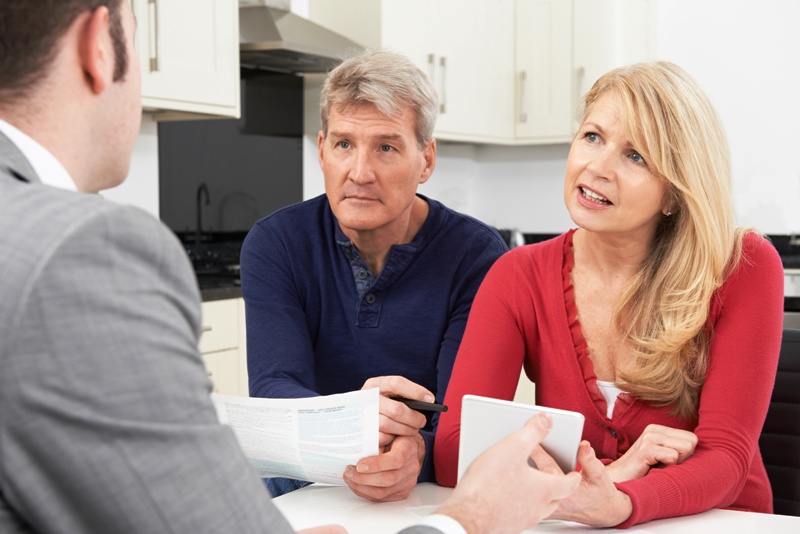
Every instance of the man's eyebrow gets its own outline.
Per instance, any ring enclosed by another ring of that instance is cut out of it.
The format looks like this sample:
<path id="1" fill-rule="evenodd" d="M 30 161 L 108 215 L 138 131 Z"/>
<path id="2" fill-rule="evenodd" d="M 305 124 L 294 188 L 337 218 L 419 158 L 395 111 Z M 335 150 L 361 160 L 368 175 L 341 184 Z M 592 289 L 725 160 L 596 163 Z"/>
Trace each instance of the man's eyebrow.
<path id="1" fill-rule="evenodd" d="M 386 141 L 403 141 L 403 136 L 399 134 L 380 134 L 372 137 L 373 140 Z M 331 137 L 340 138 L 347 138 L 351 136 L 350 132 L 339 131 L 331 130 L 328 135 Z"/>

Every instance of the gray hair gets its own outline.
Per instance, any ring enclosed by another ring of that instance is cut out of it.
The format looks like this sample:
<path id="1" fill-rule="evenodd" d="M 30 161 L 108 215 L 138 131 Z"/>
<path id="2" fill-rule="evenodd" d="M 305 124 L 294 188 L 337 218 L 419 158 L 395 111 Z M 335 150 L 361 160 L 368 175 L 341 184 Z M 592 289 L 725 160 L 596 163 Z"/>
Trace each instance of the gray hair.
<path id="1" fill-rule="evenodd" d="M 361 54 L 347 59 L 331 71 L 322 88 L 321 97 L 321 117 L 323 134 L 327 137 L 330 112 L 333 107 L 345 109 L 370 104 L 374 105 L 385 116 L 395 116 L 400 114 L 404 105 L 409 106 L 416 114 L 415 132 L 420 149 L 423 149 L 432 138 L 438 110 L 438 103 L 435 91 L 426 74 L 415 65 L 405 56 L 385 50 L 369 50 Z"/>

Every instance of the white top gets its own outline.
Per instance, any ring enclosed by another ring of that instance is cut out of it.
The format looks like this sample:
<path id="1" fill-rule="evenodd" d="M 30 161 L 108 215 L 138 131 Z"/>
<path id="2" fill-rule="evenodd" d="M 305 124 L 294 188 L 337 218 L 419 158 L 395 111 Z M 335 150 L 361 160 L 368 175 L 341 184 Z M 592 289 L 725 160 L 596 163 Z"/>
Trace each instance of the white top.
<path id="1" fill-rule="evenodd" d="M 8 137 L 18 148 L 32 166 L 42 183 L 54 187 L 77 192 L 76 184 L 62 164 L 45 148 L 26 134 L 0 118 L 0 131 Z"/>
<path id="2" fill-rule="evenodd" d="M 596 380 L 597 385 L 605 398 L 607 405 L 607 418 L 611 419 L 615 403 L 618 397 L 622 392 L 613 382 Z"/>

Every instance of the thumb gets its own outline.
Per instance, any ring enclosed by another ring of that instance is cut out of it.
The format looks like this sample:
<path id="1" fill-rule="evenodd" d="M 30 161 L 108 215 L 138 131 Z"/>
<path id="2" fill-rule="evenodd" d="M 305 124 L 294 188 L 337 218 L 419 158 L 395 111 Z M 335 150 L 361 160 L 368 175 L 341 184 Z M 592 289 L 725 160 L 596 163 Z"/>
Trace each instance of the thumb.
<path id="1" fill-rule="evenodd" d="M 525 445 L 529 455 L 535 449 L 548 434 L 552 426 L 552 419 L 547 413 L 538 413 L 529 419 L 518 433 L 520 434 L 521 440 Z"/>
<path id="2" fill-rule="evenodd" d="M 584 440 L 580 444 L 578 456 L 578 461 L 581 466 L 581 472 L 584 477 L 590 480 L 595 480 L 601 478 L 605 473 L 605 467 L 601 461 L 597 459 L 595 452 L 590 443 Z"/>

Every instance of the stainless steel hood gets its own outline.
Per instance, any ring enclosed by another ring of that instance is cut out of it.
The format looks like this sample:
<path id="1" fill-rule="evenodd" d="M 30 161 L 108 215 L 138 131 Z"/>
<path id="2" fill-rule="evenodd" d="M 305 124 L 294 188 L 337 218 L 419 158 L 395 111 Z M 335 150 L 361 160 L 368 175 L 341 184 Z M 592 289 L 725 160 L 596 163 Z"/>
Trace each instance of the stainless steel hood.
<path id="1" fill-rule="evenodd" d="M 328 71 L 354 52 L 364 48 L 360 45 L 338 34 L 289 11 L 266 6 L 242 6 L 239 11 L 240 39 L 240 66 L 287 73 L 323 73 Z"/>

